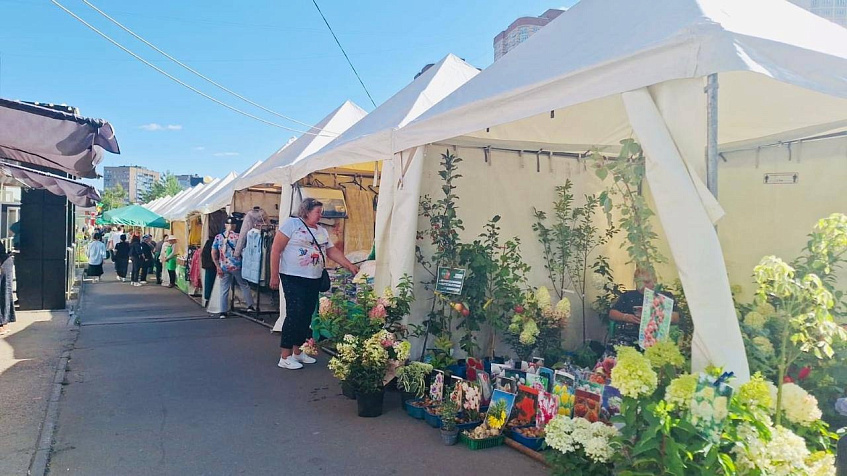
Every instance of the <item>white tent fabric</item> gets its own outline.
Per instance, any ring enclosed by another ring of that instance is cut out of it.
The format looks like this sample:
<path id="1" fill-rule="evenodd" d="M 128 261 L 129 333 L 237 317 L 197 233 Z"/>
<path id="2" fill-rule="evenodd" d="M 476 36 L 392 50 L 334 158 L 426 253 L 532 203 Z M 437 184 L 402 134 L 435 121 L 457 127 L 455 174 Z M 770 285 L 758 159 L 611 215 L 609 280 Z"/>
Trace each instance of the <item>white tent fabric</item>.
<path id="1" fill-rule="evenodd" d="M 185 208 L 208 187 L 209 184 L 199 184 L 187 190 L 183 196 L 161 212 L 160 215 L 161 215 L 170 221 L 179 220 L 183 220 L 185 217 L 184 207 Z"/>
<path id="2" fill-rule="evenodd" d="M 238 174 L 232 170 L 231 172 L 221 179 L 217 180 L 217 183 L 213 185 L 211 183 L 202 194 L 195 197 L 186 207 L 186 215 L 196 212 L 203 212 L 203 207 L 212 197 L 229 189 L 232 182 L 237 178 Z"/>
<path id="3" fill-rule="evenodd" d="M 239 180 L 250 176 L 263 162 L 260 160 L 255 163 L 216 192 L 210 195 L 198 204 L 198 210 L 203 214 L 209 214 L 225 208 L 232 203 L 235 183 Z"/>
<path id="4" fill-rule="evenodd" d="M 705 75 L 719 74 L 719 143 L 722 151 L 846 130 L 847 126 L 847 30 L 782 0 L 584 0 L 416 120 L 394 134 L 394 152 L 407 151 L 402 157 L 396 156 L 384 176 L 383 191 L 391 173 L 394 187 L 391 212 L 378 214 L 380 268 L 391 281 L 414 268 L 405 257 L 413 254 L 414 241 L 403 230 L 416 228 L 417 196 L 413 195 L 423 173 L 410 156 L 416 147 L 441 141 L 459 145 L 504 147 L 534 150 L 584 152 L 594 147 L 616 149 L 619 140 L 634 135 L 642 142 L 649 160 L 647 179 L 690 305 L 695 324 L 694 367 L 700 370 L 708 361 L 734 370 L 742 381 L 750 376 L 729 289 L 720 245 L 707 217 L 718 218 L 721 209 L 704 191 Z"/>
<path id="5" fill-rule="evenodd" d="M 276 184 L 281 183 L 276 176 L 275 171 L 278 167 L 287 165 L 316 152 L 324 147 L 354 124 L 367 115 L 365 111 L 353 102 L 348 100 L 308 130 L 313 134 L 304 134 L 292 142 L 288 143 L 261 164 L 249 177 L 239 178 L 234 185 L 234 190 L 240 190 L 262 184 Z"/>

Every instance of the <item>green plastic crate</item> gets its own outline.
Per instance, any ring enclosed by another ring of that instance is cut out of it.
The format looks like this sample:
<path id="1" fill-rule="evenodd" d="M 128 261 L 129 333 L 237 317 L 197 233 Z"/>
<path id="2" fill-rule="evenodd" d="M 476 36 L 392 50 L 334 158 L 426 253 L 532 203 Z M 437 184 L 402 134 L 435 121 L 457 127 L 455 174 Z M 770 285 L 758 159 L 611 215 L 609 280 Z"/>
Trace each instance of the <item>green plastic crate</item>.
<path id="1" fill-rule="evenodd" d="M 474 439 L 470 438 L 464 433 L 460 433 L 460 440 L 471 450 L 478 450 L 491 448 L 501 446 L 504 442 L 505 436 L 501 434 L 501 435 L 484 439 Z"/>

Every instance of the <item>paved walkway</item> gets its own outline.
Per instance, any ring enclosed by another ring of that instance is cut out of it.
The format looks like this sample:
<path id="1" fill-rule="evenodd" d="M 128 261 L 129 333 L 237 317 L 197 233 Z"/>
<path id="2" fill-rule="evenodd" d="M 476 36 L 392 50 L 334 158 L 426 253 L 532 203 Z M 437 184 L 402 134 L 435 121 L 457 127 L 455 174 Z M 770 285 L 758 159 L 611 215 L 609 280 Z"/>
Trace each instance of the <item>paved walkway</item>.
<path id="1" fill-rule="evenodd" d="M 175 290 L 152 286 L 137 288 L 109 281 L 86 285 L 80 314 L 82 326 L 70 363 L 50 465 L 50 475 L 256 475 L 275 474 L 390 475 L 545 474 L 544 467 L 508 447 L 472 452 L 463 447 L 443 447 L 438 431 L 404 414 L 397 393 L 386 394 L 386 414 L 372 419 L 356 417 L 356 403 L 341 397 L 338 384 L 326 368 L 326 356 L 321 356 L 318 363 L 295 372 L 277 368 L 278 334 L 271 335 L 266 328 L 243 319 L 212 319 L 186 296 Z"/>

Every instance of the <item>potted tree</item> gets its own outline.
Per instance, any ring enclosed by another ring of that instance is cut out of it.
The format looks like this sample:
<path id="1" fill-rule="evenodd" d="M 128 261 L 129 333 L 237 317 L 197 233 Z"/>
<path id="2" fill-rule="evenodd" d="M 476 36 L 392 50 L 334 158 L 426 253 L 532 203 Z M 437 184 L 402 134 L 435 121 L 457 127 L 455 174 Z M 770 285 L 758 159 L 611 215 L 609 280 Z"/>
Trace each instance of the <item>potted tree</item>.
<path id="1" fill-rule="evenodd" d="M 448 446 L 457 444 L 459 430 L 457 424 L 456 419 L 458 412 L 458 405 L 450 399 L 445 399 L 440 406 L 439 412 L 441 419 L 441 435 L 443 443 Z"/>

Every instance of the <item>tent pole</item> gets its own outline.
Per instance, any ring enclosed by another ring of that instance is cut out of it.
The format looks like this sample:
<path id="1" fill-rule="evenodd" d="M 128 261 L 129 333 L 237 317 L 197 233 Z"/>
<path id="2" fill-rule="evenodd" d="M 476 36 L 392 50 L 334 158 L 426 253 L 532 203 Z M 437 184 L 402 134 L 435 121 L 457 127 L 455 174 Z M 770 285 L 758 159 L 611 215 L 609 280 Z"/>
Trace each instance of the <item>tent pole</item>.
<path id="1" fill-rule="evenodd" d="M 707 96 L 707 146 L 706 153 L 707 187 L 714 197 L 718 198 L 718 90 L 719 86 L 717 73 L 713 73 L 708 76 L 707 85 L 705 89 Z"/>

